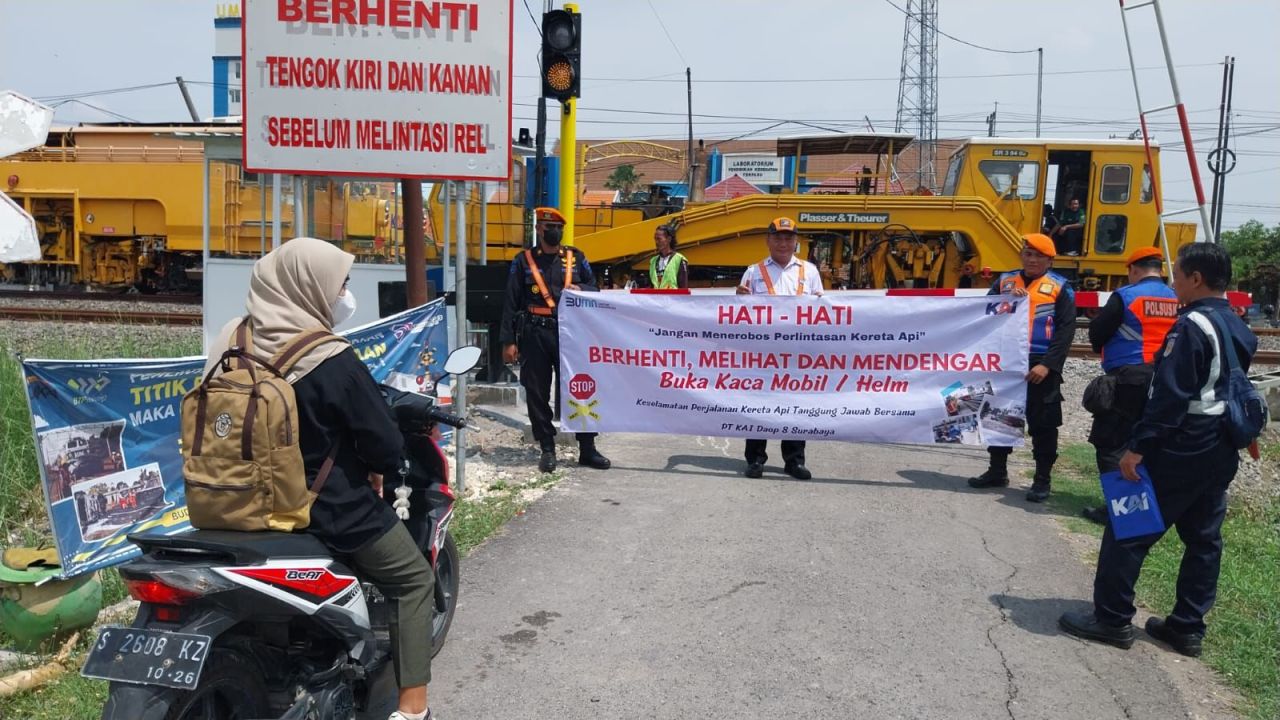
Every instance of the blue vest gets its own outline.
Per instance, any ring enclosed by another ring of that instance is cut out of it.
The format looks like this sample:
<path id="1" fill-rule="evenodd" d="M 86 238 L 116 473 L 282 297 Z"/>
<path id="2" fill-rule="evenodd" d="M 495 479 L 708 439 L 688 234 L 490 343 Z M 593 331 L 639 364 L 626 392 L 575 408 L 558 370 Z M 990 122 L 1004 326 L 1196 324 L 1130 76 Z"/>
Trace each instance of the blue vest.
<path id="1" fill-rule="evenodd" d="M 1177 318 L 1178 302 L 1174 291 L 1157 278 L 1122 287 L 1115 291 L 1120 297 L 1123 307 L 1123 320 L 1116 332 L 1102 349 L 1102 368 L 1108 371 L 1126 365 L 1137 365 L 1153 362 L 1167 334 Z"/>
<path id="2" fill-rule="evenodd" d="M 1024 283 L 1021 271 L 1010 271 L 1001 275 L 998 282 L 1000 293 L 1009 294 L 1016 288 L 1027 289 L 1027 299 L 1030 305 L 1030 355 L 1043 355 L 1047 353 L 1054 333 L 1056 299 L 1063 293 L 1072 294 L 1068 279 L 1054 272 L 1050 271 L 1031 281 L 1029 285 Z"/>

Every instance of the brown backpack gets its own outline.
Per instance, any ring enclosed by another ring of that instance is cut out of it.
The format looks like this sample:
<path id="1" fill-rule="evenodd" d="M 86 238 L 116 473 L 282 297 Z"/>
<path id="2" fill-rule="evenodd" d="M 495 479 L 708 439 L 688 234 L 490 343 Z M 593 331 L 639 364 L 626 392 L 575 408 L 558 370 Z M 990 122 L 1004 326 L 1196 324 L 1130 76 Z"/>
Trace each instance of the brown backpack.
<path id="1" fill-rule="evenodd" d="M 268 361 L 254 356 L 247 319 L 236 331 L 233 344 L 198 386 L 184 396 L 181 407 L 183 470 L 190 522 L 195 528 L 244 531 L 292 531 L 309 526 L 310 510 L 332 467 L 337 444 L 326 459 L 310 489 L 308 485 L 298 435 L 298 416 L 294 389 L 285 378 L 296 361 L 317 345 L 336 337 L 326 330 L 305 331 L 290 341 L 275 357 Z"/>

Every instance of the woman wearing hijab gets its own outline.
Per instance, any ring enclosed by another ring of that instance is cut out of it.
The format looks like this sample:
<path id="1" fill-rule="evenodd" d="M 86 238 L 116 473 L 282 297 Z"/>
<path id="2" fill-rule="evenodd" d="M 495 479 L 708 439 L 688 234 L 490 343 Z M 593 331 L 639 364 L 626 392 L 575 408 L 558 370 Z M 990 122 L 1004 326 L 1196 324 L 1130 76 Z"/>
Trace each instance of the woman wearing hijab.
<path id="1" fill-rule="evenodd" d="M 297 361 L 286 378 L 295 390 L 300 432 L 299 439 L 309 487 L 333 448 L 337 448 L 328 478 L 311 509 L 309 531 L 335 552 L 347 556 L 360 574 L 375 583 L 391 604 L 391 651 L 399 692 L 399 706 L 388 720 L 424 720 L 429 718 L 427 687 L 430 677 L 430 636 L 434 572 L 395 513 L 381 498 L 383 475 L 398 473 L 403 449 L 403 439 L 370 373 L 346 340 L 335 336 Z M 253 268 L 245 316 L 227 324 L 209 350 L 206 374 L 228 348 L 238 325 L 248 319 L 254 355 L 272 357 L 297 334 L 316 329 L 330 330 L 353 315 L 357 303 L 346 282 L 355 257 L 322 240 L 304 237 L 292 239 L 259 260 Z"/>

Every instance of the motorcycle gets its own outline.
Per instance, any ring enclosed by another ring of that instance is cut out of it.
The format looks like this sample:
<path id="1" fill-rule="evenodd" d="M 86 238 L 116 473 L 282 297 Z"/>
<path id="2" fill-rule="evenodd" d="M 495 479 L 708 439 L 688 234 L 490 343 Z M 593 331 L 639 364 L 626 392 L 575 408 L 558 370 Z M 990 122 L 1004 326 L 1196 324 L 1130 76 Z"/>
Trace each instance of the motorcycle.
<path id="1" fill-rule="evenodd" d="M 83 676 L 111 681 L 102 720 L 351 720 L 369 704 L 376 681 L 390 672 L 389 607 L 377 588 L 360 578 L 316 538 L 304 533 L 193 530 L 179 535 L 138 534 L 128 536 L 144 554 L 119 569 L 131 596 L 142 602 L 132 625 L 102 627 L 82 669 Z M 459 578 L 459 553 L 449 529 L 453 507 L 447 460 L 439 447 L 439 423 L 462 429 L 466 421 L 439 408 L 431 397 L 382 386 L 382 392 L 406 441 L 400 478 L 385 478 L 385 494 L 435 571 L 434 614 L 429 637 L 433 657 L 443 646 L 456 606 Z M 452 352 L 443 366 L 447 376 L 469 372 L 479 361 L 481 349 L 467 345 Z"/>

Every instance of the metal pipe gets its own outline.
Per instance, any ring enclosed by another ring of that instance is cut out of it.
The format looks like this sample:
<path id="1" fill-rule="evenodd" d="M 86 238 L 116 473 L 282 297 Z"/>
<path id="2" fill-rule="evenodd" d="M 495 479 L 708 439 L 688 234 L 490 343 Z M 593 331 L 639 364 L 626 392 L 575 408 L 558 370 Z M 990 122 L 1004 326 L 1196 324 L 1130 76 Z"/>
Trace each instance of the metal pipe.
<path id="1" fill-rule="evenodd" d="M 281 233 L 282 181 L 280 173 L 272 173 L 272 217 L 271 221 L 272 229 L 272 249 L 280 248 L 281 242 Z"/>
<path id="2" fill-rule="evenodd" d="M 469 336 L 466 317 L 467 307 L 467 260 L 466 183 L 459 183 L 456 199 L 456 220 L 455 317 L 457 340 L 455 347 L 461 347 L 468 344 Z M 465 429 L 459 428 L 454 432 L 455 450 L 456 484 L 460 497 L 465 491 Z M 453 396 L 454 410 L 460 416 L 465 416 L 467 379 L 466 374 L 456 376 Z"/>
<path id="3" fill-rule="evenodd" d="M 260 234 L 260 256 L 266 254 L 266 219 L 267 215 L 266 206 L 266 189 L 264 175 L 258 172 L 258 186 L 260 198 L 260 214 L 259 218 Z"/>
<path id="4" fill-rule="evenodd" d="M 480 210 L 479 225 L 479 264 L 483 266 L 487 265 L 488 216 L 487 207 L 488 185 L 487 181 L 479 183 L 480 195 L 479 206 Z"/>
<path id="5" fill-rule="evenodd" d="M 1205 201 L 1193 144 L 1190 134 L 1184 106 L 1182 102 L 1170 49 L 1159 2 L 1152 0 L 1152 5 L 1160 35 L 1167 68 L 1181 126 L 1191 171 L 1192 179 L 1199 207 L 1202 226 L 1206 241 L 1212 241 L 1213 232 Z"/>
<path id="6" fill-rule="evenodd" d="M 207 267 L 210 256 L 210 198 L 209 194 L 210 184 L 210 164 L 208 156 L 208 148 L 206 147 L 203 159 L 202 190 L 202 272 L 207 272 Z"/>
<path id="7" fill-rule="evenodd" d="M 453 193 L 452 188 L 452 181 L 443 181 L 441 204 L 444 215 L 443 224 L 444 228 L 441 261 L 442 272 L 441 279 L 441 285 L 438 291 L 442 296 L 449 288 L 450 261 L 452 217 L 452 211 L 450 200 Z"/>
<path id="8" fill-rule="evenodd" d="M 406 277 L 406 298 L 408 307 L 417 307 L 427 303 L 425 245 L 423 225 L 423 202 L 420 179 L 406 178 L 400 181 L 404 208 L 404 216 L 407 220 L 405 232 L 404 257 Z"/>
<path id="9" fill-rule="evenodd" d="M 1035 133 L 1037 138 L 1041 136 L 1042 103 L 1043 91 L 1043 48 L 1037 48 L 1038 59 L 1037 70 L 1037 94 L 1036 117 L 1036 128 Z"/>
<path id="10" fill-rule="evenodd" d="M 560 121 L 561 137 L 560 151 L 559 208 L 565 220 L 563 231 L 562 245 L 574 246 L 575 220 L 577 198 L 575 184 L 575 169 L 577 164 L 576 131 L 576 108 L 577 98 L 569 98 L 563 102 L 563 110 Z"/>

